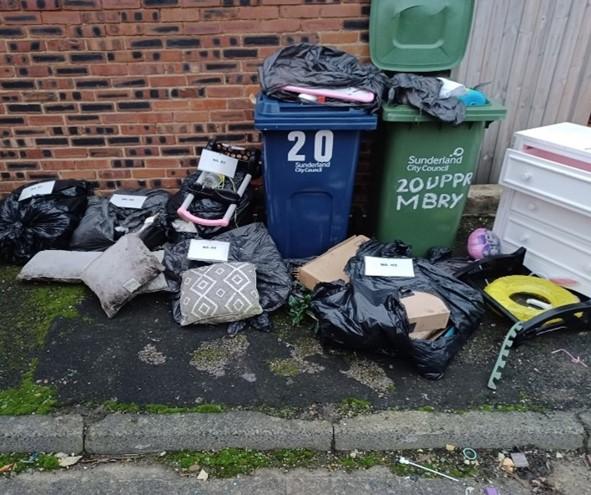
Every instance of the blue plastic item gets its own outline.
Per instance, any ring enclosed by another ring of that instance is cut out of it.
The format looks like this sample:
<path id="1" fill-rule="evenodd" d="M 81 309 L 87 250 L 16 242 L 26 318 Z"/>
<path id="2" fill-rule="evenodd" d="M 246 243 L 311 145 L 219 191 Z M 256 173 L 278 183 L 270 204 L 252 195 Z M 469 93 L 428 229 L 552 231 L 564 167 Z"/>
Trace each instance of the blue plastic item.
<path id="1" fill-rule="evenodd" d="M 263 133 L 264 176 L 266 193 L 267 227 L 283 257 L 288 258 L 302 258 L 321 254 L 347 236 L 350 208 L 359 151 L 360 131 L 376 129 L 377 117 L 360 109 L 293 102 L 286 102 L 259 95 L 255 110 L 255 127 Z"/>
<path id="2" fill-rule="evenodd" d="M 467 89 L 466 93 L 457 98 L 463 101 L 466 106 L 483 106 L 488 104 L 489 102 L 485 94 L 479 91 L 472 89 Z"/>

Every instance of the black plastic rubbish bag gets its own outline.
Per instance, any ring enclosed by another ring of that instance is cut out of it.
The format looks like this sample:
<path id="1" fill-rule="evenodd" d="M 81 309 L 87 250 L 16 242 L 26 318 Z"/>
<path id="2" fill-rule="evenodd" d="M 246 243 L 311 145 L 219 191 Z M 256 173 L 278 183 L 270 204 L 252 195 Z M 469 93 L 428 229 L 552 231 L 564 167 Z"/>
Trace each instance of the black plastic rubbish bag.
<path id="1" fill-rule="evenodd" d="M 133 196 L 142 196 L 146 198 L 140 208 L 130 208 L 118 206 L 112 203 L 110 198 L 93 197 L 89 199 L 88 207 L 79 225 L 73 233 L 70 245 L 71 249 L 85 251 L 103 251 L 113 244 L 123 235 L 139 231 L 144 225 L 145 220 L 156 215 L 165 213 L 167 204 L 170 197 L 169 193 L 163 190 L 138 189 L 130 190 L 123 189 L 115 191 L 114 195 Z"/>
<path id="2" fill-rule="evenodd" d="M 378 68 L 371 64 L 362 64 L 352 55 L 342 51 L 324 46 L 304 43 L 285 47 L 266 58 L 259 70 L 259 78 L 262 89 L 266 95 L 289 101 L 299 101 L 296 93 L 285 91 L 281 88 L 287 85 L 334 89 L 352 87 L 369 91 L 375 94 L 375 98 L 371 103 L 351 102 L 327 98 L 326 104 L 333 106 L 353 106 L 369 108 L 374 113 L 381 108 L 382 99 L 388 79 Z"/>
<path id="3" fill-rule="evenodd" d="M 346 270 L 350 278 L 350 283 L 339 282 L 319 284 L 314 292 L 311 305 L 314 313 L 320 322 L 319 333 L 321 341 L 359 350 L 379 352 L 409 357 L 423 376 L 430 379 L 441 378 L 449 362 L 479 324 L 484 311 L 482 297 L 478 291 L 465 284 L 427 260 L 413 259 L 415 274 L 414 278 L 373 277 L 365 276 L 364 256 L 391 257 L 408 257 L 410 253 L 409 247 L 402 243 L 383 244 L 376 241 L 368 241 L 360 247 L 355 257 L 349 260 Z M 426 292 L 441 298 L 450 310 L 450 325 L 454 328 L 433 341 L 409 339 L 411 329 L 405 310 L 399 299 L 414 292 Z"/>
<path id="4" fill-rule="evenodd" d="M 228 333 L 235 334 L 249 326 L 259 330 L 270 331 L 272 327 L 269 313 L 279 308 L 286 302 L 292 287 L 292 279 L 287 265 L 283 260 L 273 240 L 265 227 L 262 223 L 253 223 L 218 235 L 213 239 L 230 243 L 230 247 L 228 261 L 245 262 L 253 263 L 256 267 L 257 285 L 261 305 L 264 311 L 261 315 L 242 321 L 231 323 L 228 327 Z M 180 323 L 180 289 L 182 272 L 189 269 L 210 264 L 206 262 L 194 261 L 187 259 L 187 255 L 191 239 L 185 239 L 176 244 L 166 245 L 164 259 L 165 273 L 170 289 L 173 293 L 172 310 L 174 320 Z"/>
<path id="5" fill-rule="evenodd" d="M 90 185 L 84 181 L 70 180 L 57 180 L 55 181 L 39 181 L 19 188 L 12 192 L 0 205 L 0 258 L 8 262 L 21 264 L 26 262 L 39 251 L 50 249 L 62 249 L 67 247 L 71 236 L 85 210 L 87 203 L 87 197 L 91 191 Z M 54 183 L 50 194 L 36 195 L 19 201 L 22 191 L 27 188 L 35 185 L 50 182 Z"/>
<path id="6" fill-rule="evenodd" d="M 260 174 L 260 151 L 256 149 L 246 149 L 224 144 L 213 139 L 208 142 L 205 149 L 233 157 L 238 159 L 238 164 L 233 179 L 225 178 L 221 187 L 215 189 L 203 188 L 197 183 L 202 172 L 198 171 L 185 178 L 179 191 L 171 197 L 167 207 L 167 214 L 169 227 L 168 232 L 169 238 L 174 242 L 193 237 L 197 234 L 203 238 L 208 238 L 246 223 L 252 199 L 252 191 L 250 185 L 238 201 L 236 211 L 232 220 L 227 227 L 216 226 L 206 226 L 193 224 L 192 231 L 184 231 L 177 225 L 185 223 L 178 216 L 177 211 L 184 201 L 188 193 L 194 194 L 195 198 L 188 208 L 189 212 L 196 216 L 207 219 L 218 219 L 223 217 L 230 203 L 223 198 L 229 194 L 230 198 L 238 189 L 247 174 L 250 174 L 253 179 Z"/>
<path id="7" fill-rule="evenodd" d="M 452 123 L 457 125 L 463 122 L 465 118 L 465 106 L 463 102 L 456 97 L 440 98 L 440 90 L 443 84 L 437 77 L 427 77 L 413 74 L 401 73 L 397 73 L 390 79 L 389 86 L 388 101 L 392 103 L 408 104 L 444 122 Z"/>

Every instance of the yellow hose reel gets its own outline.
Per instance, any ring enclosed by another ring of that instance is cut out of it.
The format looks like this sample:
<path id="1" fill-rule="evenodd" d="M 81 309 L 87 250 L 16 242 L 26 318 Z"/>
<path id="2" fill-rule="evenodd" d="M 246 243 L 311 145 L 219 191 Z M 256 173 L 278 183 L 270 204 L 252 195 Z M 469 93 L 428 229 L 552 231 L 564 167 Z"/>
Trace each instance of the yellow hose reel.
<path id="1" fill-rule="evenodd" d="M 518 275 L 514 275 L 499 278 L 485 287 L 484 291 L 501 305 L 519 321 L 526 321 L 550 309 L 566 305 L 581 302 L 578 297 L 566 289 L 548 280 L 532 276 Z"/>

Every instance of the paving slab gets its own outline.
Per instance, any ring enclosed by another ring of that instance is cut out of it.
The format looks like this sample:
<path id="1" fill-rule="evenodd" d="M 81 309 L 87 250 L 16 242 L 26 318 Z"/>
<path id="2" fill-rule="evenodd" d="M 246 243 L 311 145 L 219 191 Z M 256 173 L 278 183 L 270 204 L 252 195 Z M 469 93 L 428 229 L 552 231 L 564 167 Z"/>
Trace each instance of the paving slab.
<path id="1" fill-rule="evenodd" d="M 130 415 L 124 414 L 113 414 L 94 424 L 88 426 L 85 446 L 87 452 L 97 454 L 122 454 L 160 452 L 170 450 L 214 450 L 230 447 L 249 448 L 263 450 L 290 448 L 304 448 L 320 450 L 330 450 L 333 436 L 332 425 L 326 421 L 286 420 L 255 412 L 240 411 L 236 412 L 213 414 Z"/>
<path id="2" fill-rule="evenodd" d="M 275 470 L 261 470 L 250 476 L 241 476 L 229 479 L 199 481 L 192 477 L 180 477 L 169 469 L 159 466 L 113 464 L 94 467 L 83 471 L 79 469 L 49 473 L 29 473 L 10 478 L 0 479 L 0 491 L 5 495 L 78 495 L 82 493 L 90 495 L 98 494 L 105 495 L 125 494 L 176 495 L 297 495 L 307 493 L 317 493 L 325 495 L 356 495 L 367 493 L 386 495 L 465 495 L 467 487 L 473 487 L 472 493 L 480 493 L 487 484 L 466 480 L 458 483 L 442 479 L 412 479 L 393 476 L 385 467 L 350 473 L 338 472 L 293 470 L 287 473 Z M 514 495 L 527 495 L 531 493 L 528 487 L 514 480 L 501 479 L 494 482 L 502 493 L 510 493 Z"/>
<path id="3" fill-rule="evenodd" d="M 14 452 L 51 452 L 80 453 L 83 449 L 83 420 L 80 415 L 73 414 L 62 416 L 0 416 L 0 451 L 5 453 Z"/>
<path id="4" fill-rule="evenodd" d="M 431 408 L 438 410 L 465 410 L 504 404 L 516 404 L 523 409 L 567 410 L 587 407 L 591 391 L 591 369 L 572 362 L 564 353 L 551 354 L 556 349 L 564 348 L 591 364 L 591 332 L 557 332 L 540 337 L 512 350 L 497 391 L 488 390 L 486 384 L 509 324 L 489 311 L 481 325 L 452 361 L 444 377 L 436 382 L 422 379 L 409 362 L 401 359 L 320 346 L 314 336 L 313 321 L 294 328 L 285 308 L 274 314 L 275 329 L 269 333 L 249 330 L 234 338 L 227 338 L 224 326 L 180 327 L 172 320 L 168 296 L 164 294 L 141 295 L 125 306 L 115 318 L 107 319 L 94 296 L 89 293 L 78 308 L 79 316 L 53 319 L 42 343 L 34 348 L 24 344 L 36 341 L 30 333 L 22 333 L 13 311 L 15 298 L 21 298 L 28 284 L 12 283 L 2 288 L 0 303 L 3 324 L 0 328 L 0 390 L 16 385 L 34 357 L 39 360 L 33 378 L 35 382 L 55 388 L 59 405 L 66 408 L 83 404 L 93 407 L 109 401 L 147 405 L 193 406 L 203 403 L 223 404 L 229 408 L 300 410 L 304 417 L 334 417 L 335 405 L 350 398 L 367 401 L 374 410 Z M 464 218 L 457 245 L 462 246 L 469 231 L 490 221 L 489 217 Z M 21 346 L 21 360 L 10 359 Z"/>
<path id="5" fill-rule="evenodd" d="M 335 425 L 335 449 L 340 450 L 388 450 L 430 448 L 444 448 L 449 444 L 477 449 L 511 448 L 515 446 L 531 446 L 544 449 L 580 449 L 584 447 L 586 431 L 576 415 L 571 413 L 505 413 L 469 412 L 462 414 L 446 414 L 412 411 L 398 412 L 392 411 L 345 420 Z"/>

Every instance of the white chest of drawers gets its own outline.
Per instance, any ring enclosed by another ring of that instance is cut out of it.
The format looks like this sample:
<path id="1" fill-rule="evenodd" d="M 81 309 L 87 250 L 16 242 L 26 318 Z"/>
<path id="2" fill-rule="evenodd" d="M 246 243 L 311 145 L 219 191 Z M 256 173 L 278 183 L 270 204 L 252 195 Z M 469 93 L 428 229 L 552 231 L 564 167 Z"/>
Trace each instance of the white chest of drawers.
<path id="1" fill-rule="evenodd" d="M 531 271 L 546 278 L 563 279 L 571 281 L 568 287 L 591 297 L 591 128 L 569 123 L 563 123 L 515 133 L 514 147 L 506 152 L 499 183 L 504 187 L 493 230 L 501 238 L 503 253 L 509 253 L 522 246 L 527 249 L 525 264 Z"/>

